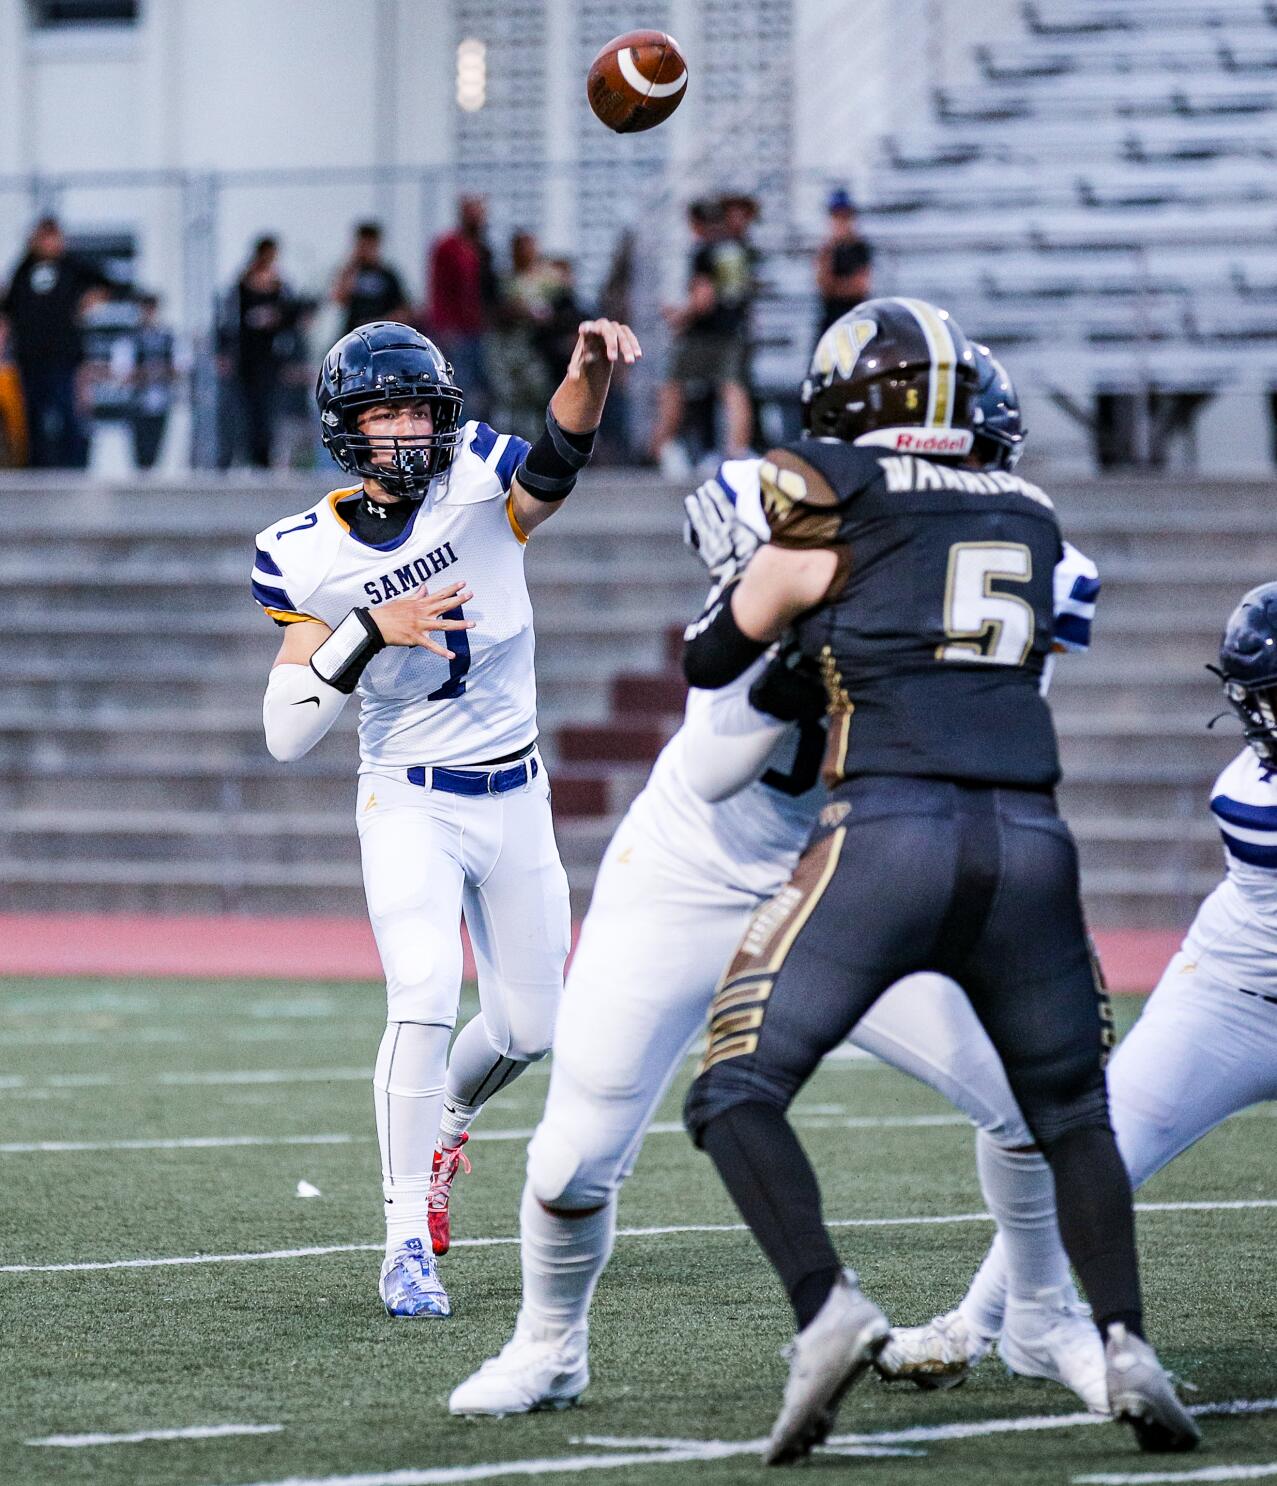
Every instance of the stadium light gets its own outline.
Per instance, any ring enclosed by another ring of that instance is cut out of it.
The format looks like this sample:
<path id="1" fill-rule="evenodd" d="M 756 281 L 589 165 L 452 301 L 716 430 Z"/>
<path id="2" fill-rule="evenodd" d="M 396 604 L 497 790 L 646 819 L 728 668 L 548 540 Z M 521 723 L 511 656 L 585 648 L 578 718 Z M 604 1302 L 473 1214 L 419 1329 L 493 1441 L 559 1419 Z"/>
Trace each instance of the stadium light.
<path id="1" fill-rule="evenodd" d="M 477 112 L 486 105 L 486 45 L 481 39 L 467 38 L 458 43 L 456 57 L 456 100 L 459 107 L 466 112 Z"/>

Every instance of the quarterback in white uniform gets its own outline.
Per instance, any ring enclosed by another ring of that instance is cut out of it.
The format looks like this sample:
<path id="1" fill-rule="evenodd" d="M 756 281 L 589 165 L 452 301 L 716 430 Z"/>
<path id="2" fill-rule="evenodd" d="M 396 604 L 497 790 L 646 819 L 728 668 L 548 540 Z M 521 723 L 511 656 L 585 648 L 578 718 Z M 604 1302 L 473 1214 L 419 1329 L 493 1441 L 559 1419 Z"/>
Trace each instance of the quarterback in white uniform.
<path id="1" fill-rule="evenodd" d="M 510 1414 L 571 1403 L 588 1386 L 587 1317 L 593 1291 L 611 1253 L 619 1188 L 635 1164 L 646 1128 L 680 1062 L 703 1024 L 715 984 L 755 909 L 784 886 L 825 799 L 818 775 L 825 728 L 812 716 L 796 725 L 756 710 L 749 698 L 755 683 L 786 689 L 783 662 L 762 659 L 723 690 L 690 693 L 683 726 L 666 747 L 606 852 L 569 976 L 555 1041 L 547 1109 L 531 1144 L 521 1211 L 523 1298 L 513 1340 L 451 1395 L 454 1414 Z M 993 1154 L 980 1162 L 989 1205 L 1011 1229 L 1012 1248 L 1038 1329 L 1029 1363 L 1058 1377 L 1059 1332 L 1095 1331 L 1080 1314 L 1065 1260 L 1043 1265 L 1042 1213 L 1054 1224 L 1050 1173 L 1036 1152 L 995 1051 L 958 986 L 938 975 L 915 975 L 893 987 L 854 1030 L 853 1043 L 936 1087 L 974 1120 Z M 758 460 L 730 462 L 688 502 L 703 558 L 734 572 L 768 532 L 759 497 Z M 1063 649 L 1086 650 L 1098 582 L 1093 564 L 1072 548 L 1056 574 L 1057 627 Z"/>
<path id="2" fill-rule="evenodd" d="M 355 689 L 360 695 L 357 819 L 368 908 L 386 978 L 389 1013 L 373 1079 L 388 1235 L 379 1291 L 391 1315 L 446 1316 L 451 1308 L 434 1260 L 450 1246 L 448 1199 L 470 1123 L 483 1103 L 549 1048 L 570 934 L 568 885 L 554 841 L 545 768 L 538 752 L 531 607 L 524 579 L 523 548 L 529 534 L 556 510 L 588 460 L 615 360 L 633 361 L 641 352 L 628 327 L 603 319 L 582 323 L 568 373 L 549 404 L 545 434 L 534 444 L 461 419 L 462 396 L 439 349 L 409 326 L 381 323 L 362 326 L 341 339 L 325 357 L 316 392 L 325 445 L 359 482 L 259 532 L 252 584 L 254 598 L 285 631 L 263 702 L 267 747 L 280 761 L 298 760 L 326 733 Z M 449 1046 L 463 973 L 459 926 L 463 911 L 475 953 L 481 1009 Z"/>
<path id="3" fill-rule="evenodd" d="M 1223 770 L 1212 788 L 1210 803 L 1222 836 L 1227 874 L 1201 905 L 1179 952 L 1171 959 L 1135 1026 L 1119 1045 L 1107 1069 L 1111 1122 L 1133 1187 L 1138 1187 L 1234 1112 L 1277 1096 L 1277 582 L 1248 592 L 1230 618 L 1221 645 L 1219 671 L 1229 702 L 1244 722 L 1248 747 Z M 896 1376 L 957 1382 L 984 1355 L 1000 1324 L 1006 1302 L 1007 1274 L 1001 1238 L 997 1239 L 958 1309 L 925 1325 L 894 1333 Z"/>

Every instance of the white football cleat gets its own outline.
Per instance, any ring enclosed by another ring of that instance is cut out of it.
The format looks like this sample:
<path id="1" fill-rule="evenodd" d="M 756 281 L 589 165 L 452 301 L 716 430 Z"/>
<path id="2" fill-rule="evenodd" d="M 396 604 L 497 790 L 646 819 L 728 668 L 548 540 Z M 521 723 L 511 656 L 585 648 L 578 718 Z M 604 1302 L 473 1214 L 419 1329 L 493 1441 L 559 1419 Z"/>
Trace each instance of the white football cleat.
<path id="1" fill-rule="evenodd" d="M 1093 1321 L 1089 1307 L 1082 1303 L 1071 1283 L 1040 1290 L 1032 1302 L 1009 1297 L 998 1350 L 1007 1367 L 1016 1375 L 1058 1382 L 1075 1393 L 1091 1412 L 1107 1415 L 1109 1411 L 1104 1344 Z"/>
<path id="2" fill-rule="evenodd" d="M 421 1238 L 410 1238 L 384 1259 L 379 1282 L 379 1291 L 388 1314 L 394 1317 L 416 1317 L 447 1318 L 451 1313 L 450 1300 L 439 1277 L 434 1255 L 425 1248 Z"/>
<path id="3" fill-rule="evenodd" d="M 928 1391 L 955 1388 L 965 1381 L 971 1369 L 989 1353 L 993 1340 L 970 1329 L 960 1311 L 954 1310 L 920 1326 L 893 1329 L 887 1343 L 876 1360 L 875 1366 L 882 1378 L 888 1382 L 908 1381 Z"/>
<path id="4" fill-rule="evenodd" d="M 1132 1425 L 1141 1449 L 1150 1453 L 1184 1452 L 1194 1449 L 1200 1441 L 1202 1434 L 1176 1394 L 1170 1380 L 1150 1345 L 1143 1339 L 1130 1335 L 1124 1325 L 1117 1323 L 1110 1326 L 1105 1350 L 1108 1392 L 1113 1418 Z"/>
<path id="5" fill-rule="evenodd" d="M 788 1349 L 791 1364 L 781 1409 L 762 1459 L 769 1465 L 788 1464 L 801 1459 L 828 1437 L 841 1397 L 870 1366 L 890 1334 L 889 1322 L 877 1306 L 860 1292 L 855 1272 L 843 1271 L 818 1314 L 797 1335 Z"/>
<path id="6" fill-rule="evenodd" d="M 536 1340 L 520 1321 L 510 1342 L 451 1393 L 448 1410 L 454 1415 L 504 1416 L 550 1409 L 560 1410 L 574 1405 L 589 1384 L 588 1357 L 588 1331 L 583 1327 L 551 1340 Z"/>

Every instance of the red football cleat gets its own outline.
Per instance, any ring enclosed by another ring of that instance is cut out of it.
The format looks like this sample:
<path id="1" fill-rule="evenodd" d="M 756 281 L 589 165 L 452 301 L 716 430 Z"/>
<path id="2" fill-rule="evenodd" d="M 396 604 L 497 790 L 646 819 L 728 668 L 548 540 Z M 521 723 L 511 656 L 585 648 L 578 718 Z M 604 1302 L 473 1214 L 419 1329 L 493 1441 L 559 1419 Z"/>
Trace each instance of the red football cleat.
<path id="1" fill-rule="evenodd" d="M 450 1245 L 450 1227 L 449 1204 L 451 1187 L 460 1166 L 467 1174 L 472 1170 L 471 1165 L 462 1148 L 468 1139 L 468 1133 L 463 1133 L 455 1146 L 441 1148 L 437 1147 L 434 1154 L 430 1186 L 428 1196 L 428 1226 L 434 1255 L 441 1256 L 448 1252 Z"/>

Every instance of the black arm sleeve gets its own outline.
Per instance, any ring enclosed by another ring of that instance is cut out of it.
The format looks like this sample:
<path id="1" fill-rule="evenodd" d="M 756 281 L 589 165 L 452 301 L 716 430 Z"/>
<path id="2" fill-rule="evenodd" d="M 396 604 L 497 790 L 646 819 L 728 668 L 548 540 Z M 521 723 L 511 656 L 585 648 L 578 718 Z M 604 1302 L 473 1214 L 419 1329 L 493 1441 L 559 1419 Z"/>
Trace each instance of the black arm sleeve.
<path id="1" fill-rule="evenodd" d="M 719 689 L 740 676 L 751 663 L 767 649 L 767 643 L 750 639 L 738 627 L 732 613 L 731 600 L 736 584 L 731 584 L 705 614 L 686 630 L 683 657 L 684 675 L 690 686 L 699 689 Z"/>

